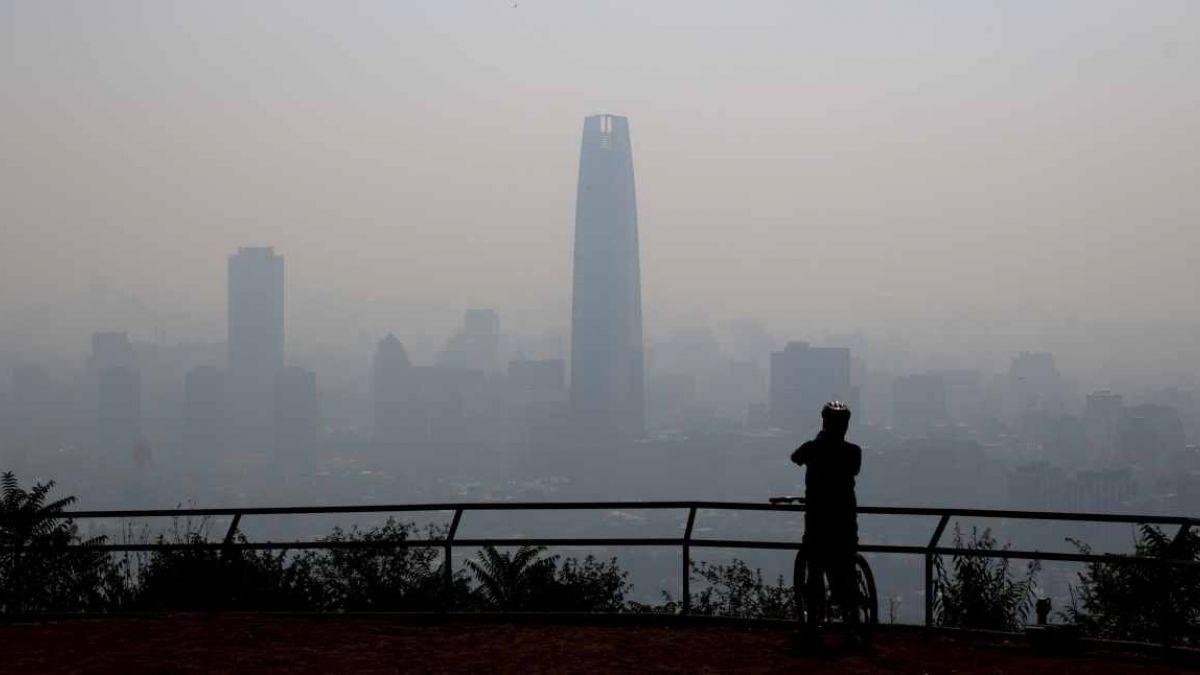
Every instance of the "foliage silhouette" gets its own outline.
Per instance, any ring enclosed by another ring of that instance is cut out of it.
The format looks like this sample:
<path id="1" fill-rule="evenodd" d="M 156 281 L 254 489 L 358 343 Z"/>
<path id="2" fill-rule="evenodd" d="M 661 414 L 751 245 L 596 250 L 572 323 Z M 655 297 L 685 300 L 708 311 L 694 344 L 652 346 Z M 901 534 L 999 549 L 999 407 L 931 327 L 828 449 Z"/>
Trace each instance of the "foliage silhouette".
<path id="1" fill-rule="evenodd" d="M 113 554 L 93 547 L 108 542 L 105 537 L 82 539 L 74 522 L 63 511 L 76 500 L 72 497 L 49 500 L 54 483 L 40 483 L 25 491 L 11 471 L 0 476 L 0 613 L 142 610 L 161 611 L 197 610 L 358 611 L 510 610 L 577 611 L 623 611 L 628 575 L 612 560 L 543 557 L 543 549 L 527 547 L 507 554 L 488 546 L 467 564 L 477 584 L 467 570 L 452 571 L 447 585 L 441 546 L 405 546 L 418 533 L 417 525 L 389 520 L 367 530 L 335 528 L 322 542 L 348 545 L 340 548 L 273 552 L 212 545 L 207 522 L 175 521 L 170 532 L 153 537 L 126 530 L 126 538 L 171 546 L 149 552 Z M 420 533 L 424 539 L 441 539 L 446 530 L 431 526 Z M 235 532 L 231 543 L 247 543 L 241 532 Z"/>
<path id="2" fill-rule="evenodd" d="M 105 552 L 85 547 L 106 543 L 103 536 L 81 541 L 76 524 L 63 514 L 63 509 L 75 502 L 74 496 L 48 501 L 55 482 L 35 483 L 28 491 L 22 488 L 13 472 L 4 472 L 0 478 L 0 611 L 7 613 L 58 611 L 98 611 L 121 606 L 126 600 L 125 578 L 120 569 Z"/>
<path id="3" fill-rule="evenodd" d="M 501 611 L 514 611 L 542 609 L 553 589 L 557 556 L 543 556 L 546 547 L 523 546 L 512 552 L 503 552 L 492 546 L 487 546 L 477 553 L 475 560 L 468 560 L 467 564 L 479 585 L 479 594 L 489 608 Z"/>
<path id="4" fill-rule="evenodd" d="M 729 565 L 715 565 L 704 562 L 692 564 L 692 573 L 708 585 L 692 599 L 692 610 L 698 614 L 753 618 L 796 619 L 795 597 L 791 585 L 785 585 L 782 575 L 772 584 L 765 582 L 761 569 L 751 570 L 745 562 L 735 558 Z"/>
<path id="5" fill-rule="evenodd" d="M 1200 644 L 1200 569 L 1156 564 L 1125 564 L 1093 562 L 1079 576 L 1080 584 L 1072 592 L 1072 602 L 1063 615 L 1092 635 L 1104 638 L 1171 642 L 1177 639 L 1189 645 Z M 1156 526 L 1142 525 L 1135 546 L 1135 556 L 1200 561 L 1200 533 L 1188 529 L 1175 541 Z M 1072 541 L 1081 552 L 1091 554 L 1091 548 L 1079 541 Z"/>
<path id="6" fill-rule="evenodd" d="M 319 591 L 303 561 L 289 559 L 286 552 L 242 550 L 217 550 L 203 547 L 208 541 L 202 533 L 191 531 L 172 541 L 160 535 L 157 542 L 184 544 L 184 548 L 154 552 L 145 563 L 138 568 L 133 593 L 133 606 L 143 610 L 285 610 L 299 611 L 312 608 Z M 234 542 L 245 542 L 240 534 L 234 537 Z"/>
<path id="7" fill-rule="evenodd" d="M 544 547 L 523 546 L 514 551 L 504 552 L 493 546 L 485 546 L 467 565 L 478 584 L 477 593 L 480 608 L 496 611 L 570 611 L 585 612 L 618 611 L 625 609 L 624 596 L 629 587 L 627 573 L 621 570 L 614 559 L 602 562 L 590 555 L 581 560 L 566 558 L 559 567 L 559 556 L 546 556 Z"/>
<path id="8" fill-rule="evenodd" d="M 1030 561 L 1023 578 L 1014 578 L 1010 571 L 1009 559 L 956 554 L 951 557 L 951 570 L 947 570 L 942 556 L 935 556 L 935 573 L 934 621 L 939 625 L 963 628 L 1014 631 L 1024 628 L 1033 602 L 1036 576 L 1040 567 L 1037 561 Z M 981 532 L 972 527 L 970 540 L 965 540 L 962 532 L 956 525 L 954 543 L 956 548 L 978 551 L 996 551 L 996 541 L 988 528 Z"/>
<path id="9" fill-rule="evenodd" d="M 323 611 L 428 611 L 469 606 L 470 589 L 465 573 L 452 574 L 450 589 L 446 589 L 441 571 L 443 563 L 441 549 L 428 547 L 401 547 L 394 544 L 409 541 L 417 531 L 416 525 L 389 519 L 384 524 L 364 531 L 354 527 L 347 531 L 337 528 L 322 541 L 345 542 L 368 545 L 305 552 L 297 557 L 293 564 L 304 568 L 304 575 L 316 590 L 313 607 Z M 425 531 L 425 539 L 444 537 L 445 529 L 429 526 Z"/>

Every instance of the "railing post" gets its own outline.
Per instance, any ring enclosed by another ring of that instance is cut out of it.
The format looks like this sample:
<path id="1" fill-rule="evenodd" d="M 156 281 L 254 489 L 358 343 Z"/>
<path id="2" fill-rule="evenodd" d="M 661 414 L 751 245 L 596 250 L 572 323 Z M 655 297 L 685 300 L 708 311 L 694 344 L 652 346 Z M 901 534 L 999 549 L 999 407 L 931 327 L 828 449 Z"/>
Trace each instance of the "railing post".
<path id="1" fill-rule="evenodd" d="M 682 551 L 682 577 L 681 614 L 687 615 L 690 611 L 690 543 L 697 509 L 694 507 L 689 508 L 683 540 Z"/>
<path id="2" fill-rule="evenodd" d="M 948 513 L 941 516 L 927 547 L 925 555 L 924 576 L 925 605 L 924 610 L 924 622 L 926 627 L 931 627 L 933 623 L 934 599 L 934 588 L 933 551 L 937 546 L 950 518 Z"/>
<path id="3" fill-rule="evenodd" d="M 242 515 L 239 511 L 234 516 L 227 531 L 223 540 L 222 559 L 228 559 L 231 555 L 233 540 L 236 534 Z"/>
<path id="4" fill-rule="evenodd" d="M 449 529 L 445 538 L 444 551 L 444 562 L 443 579 L 444 583 L 445 601 L 448 607 L 452 600 L 453 581 L 452 566 L 452 546 L 461 518 L 463 512 L 463 508 L 456 509 Z"/>
<path id="5" fill-rule="evenodd" d="M 1160 594 L 1160 631 L 1162 644 L 1166 647 L 1172 646 L 1176 619 L 1171 603 L 1171 594 L 1174 587 L 1173 579 L 1174 567 L 1169 561 L 1181 558 L 1185 540 L 1190 530 L 1192 523 L 1187 521 L 1181 525 L 1168 547 L 1166 557 L 1167 561 L 1158 565 L 1159 569 L 1158 579 L 1161 587 Z"/>

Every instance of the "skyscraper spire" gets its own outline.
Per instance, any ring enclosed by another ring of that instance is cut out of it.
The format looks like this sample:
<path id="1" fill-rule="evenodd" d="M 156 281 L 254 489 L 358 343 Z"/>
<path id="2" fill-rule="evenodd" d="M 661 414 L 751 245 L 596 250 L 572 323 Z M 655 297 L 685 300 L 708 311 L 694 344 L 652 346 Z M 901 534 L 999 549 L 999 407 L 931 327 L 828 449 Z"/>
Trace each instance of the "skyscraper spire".
<path id="1" fill-rule="evenodd" d="M 598 115 L 585 118 L 580 160 L 575 226 L 570 399 L 577 429 L 590 432 L 641 435 L 645 425 L 643 345 L 638 234 L 634 178 L 628 120 L 620 116 Z"/>

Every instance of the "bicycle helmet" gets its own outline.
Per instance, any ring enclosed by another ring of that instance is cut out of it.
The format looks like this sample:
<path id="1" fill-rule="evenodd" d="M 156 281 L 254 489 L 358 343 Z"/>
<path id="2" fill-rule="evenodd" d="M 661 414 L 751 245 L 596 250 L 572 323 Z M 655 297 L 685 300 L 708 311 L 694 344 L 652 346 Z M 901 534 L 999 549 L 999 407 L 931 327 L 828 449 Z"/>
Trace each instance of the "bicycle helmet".
<path id="1" fill-rule="evenodd" d="M 851 412 L 848 406 L 839 400 L 833 400 L 826 403 L 821 410 L 821 416 L 823 421 L 827 422 L 836 422 L 847 426 L 851 416 Z"/>

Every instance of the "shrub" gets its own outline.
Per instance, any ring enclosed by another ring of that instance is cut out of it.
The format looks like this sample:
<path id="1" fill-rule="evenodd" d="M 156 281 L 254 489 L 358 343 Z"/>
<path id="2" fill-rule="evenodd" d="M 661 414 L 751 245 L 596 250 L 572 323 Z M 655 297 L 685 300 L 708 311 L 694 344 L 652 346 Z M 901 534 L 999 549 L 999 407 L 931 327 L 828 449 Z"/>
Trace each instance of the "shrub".
<path id="1" fill-rule="evenodd" d="M 104 536 L 81 541 L 76 524 L 63 514 L 63 509 L 75 501 L 74 496 L 47 502 L 55 482 L 36 483 L 27 492 L 12 472 L 4 472 L 0 477 L 0 611 L 12 613 L 58 611 L 98 611 L 122 605 L 127 596 L 126 577 L 106 552 L 85 547 L 105 544 Z"/>
<path id="2" fill-rule="evenodd" d="M 692 565 L 692 572 L 708 585 L 694 597 L 692 604 L 693 611 L 698 614 L 756 618 L 793 619 L 797 616 L 792 585 L 786 585 L 781 575 L 773 585 L 765 582 L 761 569 L 751 570 L 743 560 L 735 559 L 728 565 L 714 565 L 703 562 Z"/>
<path id="3" fill-rule="evenodd" d="M 567 557 L 559 567 L 559 556 L 544 556 L 545 547 L 523 546 L 513 552 L 503 552 L 492 546 L 486 546 L 467 564 L 478 584 L 476 594 L 481 608 L 498 611 L 566 611 L 585 612 L 618 611 L 624 608 L 624 594 L 630 588 L 626 572 L 621 570 L 614 559 L 601 561 L 589 556 L 581 560 Z"/>
<path id="4" fill-rule="evenodd" d="M 1014 631 L 1022 628 L 1026 623 L 1033 600 L 1034 583 L 1039 566 L 1036 560 L 1030 562 L 1023 577 L 1017 579 L 1010 573 L 1010 559 L 958 554 L 951 556 L 951 570 L 947 570 L 942 556 L 934 557 L 936 572 L 934 614 L 935 622 L 940 625 L 964 628 Z M 969 540 L 965 540 L 960 529 L 956 525 L 954 543 L 956 548 L 977 551 L 996 551 L 996 542 L 989 528 L 979 532 L 973 527 Z"/>
<path id="5" fill-rule="evenodd" d="M 319 590 L 305 561 L 290 558 L 283 552 L 207 548 L 207 537 L 198 532 L 188 532 L 172 541 L 161 535 L 157 543 L 182 544 L 182 548 L 154 552 L 138 570 L 133 605 L 142 610 L 257 610 L 296 611 L 310 609 Z M 246 542 L 240 534 L 233 539 L 236 544 Z"/>
<path id="6" fill-rule="evenodd" d="M 469 592 L 467 579 L 461 572 L 452 575 L 448 594 L 442 572 L 443 557 L 442 548 L 395 546 L 411 539 L 418 530 L 415 524 L 398 522 L 390 517 L 385 524 L 363 531 L 352 527 L 348 532 L 336 527 L 323 541 L 353 543 L 354 547 L 308 551 L 298 557 L 293 565 L 302 565 L 315 588 L 314 609 L 325 611 L 428 611 L 468 605 Z M 444 530 L 431 526 L 424 531 L 426 539 L 442 537 Z"/>
<path id="7" fill-rule="evenodd" d="M 1094 562 L 1088 564 L 1079 577 L 1079 586 L 1072 590 L 1072 604 L 1064 614 L 1091 634 L 1102 638 L 1170 641 L 1177 636 L 1192 645 L 1200 641 L 1200 569 L 1152 564 Z M 1175 541 L 1155 526 L 1142 525 L 1135 547 L 1135 556 L 1200 561 L 1200 534 L 1190 530 Z M 1073 542 L 1082 553 L 1090 554 L 1091 550 L 1085 543 Z"/>

